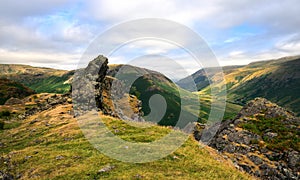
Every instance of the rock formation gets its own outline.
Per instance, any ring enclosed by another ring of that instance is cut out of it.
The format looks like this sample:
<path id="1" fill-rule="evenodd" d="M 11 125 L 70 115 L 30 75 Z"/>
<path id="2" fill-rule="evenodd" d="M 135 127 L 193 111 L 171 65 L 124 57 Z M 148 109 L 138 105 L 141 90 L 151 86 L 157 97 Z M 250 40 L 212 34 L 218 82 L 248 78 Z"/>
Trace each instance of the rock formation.
<path id="1" fill-rule="evenodd" d="M 210 146 L 218 150 L 226 157 L 230 158 L 235 163 L 236 167 L 262 179 L 298 179 L 300 176 L 300 141 L 299 137 L 300 127 L 300 119 L 294 116 L 293 113 L 288 111 L 281 107 L 262 98 L 256 98 L 248 103 L 240 112 L 235 119 L 222 122 L 216 135 L 210 143 Z"/>
<path id="2" fill-rule="evenodd" d="M 123 91 L 123 82 L 113 77 L 107 75 L 108 69 L 108 60 L 105 56 L 100 55 L 89 63 L 85 69 L 81 69 L 76 72 L 73 79 L 72 90 L 72 95 L 75 109 L 77 113 L 83 112 L 91 110 L 99 110 L 106 114 L 123 119 L 140 121 L 141 120 L 136 117 L 137 115 L 141 116 L 142 114 L 140 106 L 141 106 L 141 102 L 134 96 L 127 94 Z M 131 107 L 128 107 L 128 103 L 124 103 L 128 101 Z M 113 82 L 116 87 L 112 88 Z M 126 108 L 130 113 L 125 112 Z M 111 101 L 114 100 L 114 103 Z M 129 111 L 128 108 L 131 108 Z"/>
<path id="3" fill-rule="evenodd" d="M 92 110 L 92 109 L 97 110 L 96 108 L 103 109 L 103 100 L 102 96 L 103 86 L 103 82 L 108 68 L 107 63 L 108 65 L 108 60 L 106 57 L 102 56 L 98 56 L 98 57 L 91 61 L 85 69 L 81 69 L 77 70 L 73 78 L 72 89 L 72 96 L 74 104 L 74 108 L 79 112 L 83 111 Z"/>

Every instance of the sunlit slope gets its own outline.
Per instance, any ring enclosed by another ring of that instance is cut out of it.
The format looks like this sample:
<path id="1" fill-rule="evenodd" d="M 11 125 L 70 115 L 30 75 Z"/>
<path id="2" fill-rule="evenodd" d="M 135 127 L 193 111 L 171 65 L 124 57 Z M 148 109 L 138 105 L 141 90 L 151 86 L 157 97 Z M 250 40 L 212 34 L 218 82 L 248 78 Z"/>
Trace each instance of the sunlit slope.
<path id="1" fill-rule="evenodd" d="M 257 97 L 263 97 L 268 99 L 274 102 L 295 112 L 299 117 L 300 113 L 300 56 L 294 56 L 292 57 L 286 57 L 274 60 L 254 62 L 242 67 L 224 67 L 224 71 L 227 89 L 228 101 L 237 104 L 243 105 L 248 101 Z M 201 94 L 210 94 L 210 90 L 211 86 L 207 85 L 207 86 L 200 88 Z M 200 72 L 203 81 L 197 82 L 200 84 L 205 84 L 206 80 Z M 181 86 L 185 89 L 187 87 Z M 193 78 L 197 79 L 197 76 Z M 218 84 L 214 86 L 219 86 Z"/>
<path id="2" fill-rule="evenodd" d="M 150 179 L 251 179 L 250 177 L 235 169 L 232 164 L 222 158 L 213 150 L 209 148 L 200 146 L 193 138 L 189 138 L 185 144 L 173 153 L 158 161 L 141 164 L 125 163 L 112 159 L 102 154 L 94 148 L 82 134 L 76 120 L 69 113 L 72 108 L 72 105 L 60 105 L 53 109 L 36 114 L 22 121 L 18 127 L 14 127 L 0 132 L 1 137 L 1 146 L 0 153 L 2 157 L 0 160 L 0 170 L 13 175 L 22 179 L 133 179 L 137 178 Z M 167 127 L 152 126 L 148 128 L 142 129 L 130 126 L 123 121 L 106 116 L 100 116 L 109 129 L 114 133 L 124 140 L 138 142 L 149 142 L 160 138 L 172 130 Z"/>
<path id="3" fill-rule="evenodd" d="M 60 70 L 48 68 L 34 67 L 27 65 L 4 64 L 0 64 L 0 77 L 2 77 L 13 80 L 20 83 L 25 85 L 39 93 L 45 92 L 50 93 L 64 93 L 69 91 L 70 87 L 71 79 L 74 73 L 73 71 Z"/>

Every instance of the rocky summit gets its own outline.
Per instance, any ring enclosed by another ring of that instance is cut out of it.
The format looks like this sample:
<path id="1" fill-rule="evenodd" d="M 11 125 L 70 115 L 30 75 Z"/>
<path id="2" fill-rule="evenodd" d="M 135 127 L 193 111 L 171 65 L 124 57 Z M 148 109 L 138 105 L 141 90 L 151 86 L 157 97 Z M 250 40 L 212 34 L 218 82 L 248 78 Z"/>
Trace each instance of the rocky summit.
<path id="1" fill-rule="evenodd" d="M 288 111 L 281 107 L 263 98 L 256 98 L 248 103 L 233 120 L 223 121 L 216 135 L 210 142 L 210 146 L 216 149 L 224 155 L 224 157 L 229 158 L 233 161 L 236 167 L 244 171 L 262 179 L 299 179 L 300 175 L 300 141 L 299 137 L 300 133 L 300 119 L 294 116 L 292 112 Z"/>

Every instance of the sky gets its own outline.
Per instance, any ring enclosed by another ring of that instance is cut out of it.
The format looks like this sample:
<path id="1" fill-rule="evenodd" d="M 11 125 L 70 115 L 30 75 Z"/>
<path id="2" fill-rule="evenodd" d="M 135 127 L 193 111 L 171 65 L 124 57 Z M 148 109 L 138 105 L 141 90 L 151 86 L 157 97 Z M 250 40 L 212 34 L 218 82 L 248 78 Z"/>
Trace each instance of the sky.
<path id="1" fill-rule="evenodd" d="M 104 32 L 121 23 L 142 18 L 160 18 L 173 21 L 182 24 L 198 34 L 206 43 L 215 55 L 220 66 L 246 64 L 254 61 L 278 58 L 285 56 L 299 55 L 300 45 L 300 21 L 299 14 L 300 0 L 288 0 L 284 1 L 276 0 L 212 0 L 208 1 L 196 0 L 191 1 L 177 0 L 70 0 L 44 0 L 8 1 L 0 0 L 0 63 L 23 64 L 72 70 L 77 68 L 82 55 L 93 41 Z M 125 64 L 140 56 L 157 54 L 174 58 L 189 73 L 195 71 L 200 67 L 192 65 L 193 59 L 170 43 L 162 42 L 155 42 L 151 39 L 129 43 L 118 51 L 108 57 L 110 63 L 121 63 Z M 169 33 L 176 35 L 176 30 Z M 124 35 L 129 32 L 123 31 Z"/>

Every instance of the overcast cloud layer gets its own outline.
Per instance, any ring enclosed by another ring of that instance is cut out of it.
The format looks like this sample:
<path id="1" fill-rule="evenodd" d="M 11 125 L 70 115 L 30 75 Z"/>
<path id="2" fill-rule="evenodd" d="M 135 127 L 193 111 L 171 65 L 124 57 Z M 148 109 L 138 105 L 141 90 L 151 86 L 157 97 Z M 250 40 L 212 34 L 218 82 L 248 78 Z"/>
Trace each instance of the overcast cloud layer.
<path id="1" fill-rule="evenodd" d="M 216 55 L 221 65 L 245 64 L 252 61 L 268 59 L 300 54 L 300 21 L 299 14 L 300 0 L 294 0 L 278 1 L 274 0 L 214 0 L 210 1 L 156 0 L 149 1 L 143 0 L 90 0 L 86 1 L 80 0 L 37 0 L 15 1 L 0 1 L 0 63 L 9 63 L 28 64 L 36 66 L 44 66 L 63 69 L 75 69 L 82 54 L 92 40 L 99 34 L 114 25 L 130 20 L 141 18 L 162 18 L 172 20 L 184 24 L 199 34 L 208 44 Z M 156 43 L 142 42 L 129 45 L 126 50 L 121 51 L 114 56 L 110 57 L 110 63 L 126 63 L 137 54 L 154 54 L 173 55 L 177 53 L 169 46 L 159 47 Z M 191 59 L 179 53 L 177 58 L 184 66 L 188 67 Z M 190 67 L 189 72 L 197 70 Z"/>

